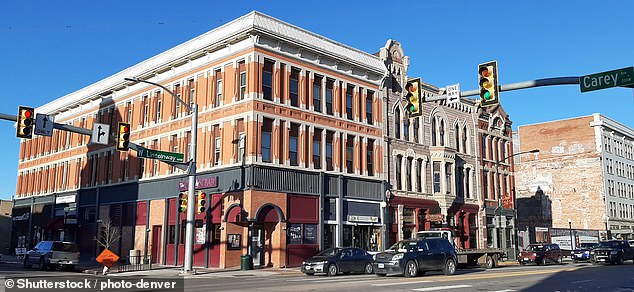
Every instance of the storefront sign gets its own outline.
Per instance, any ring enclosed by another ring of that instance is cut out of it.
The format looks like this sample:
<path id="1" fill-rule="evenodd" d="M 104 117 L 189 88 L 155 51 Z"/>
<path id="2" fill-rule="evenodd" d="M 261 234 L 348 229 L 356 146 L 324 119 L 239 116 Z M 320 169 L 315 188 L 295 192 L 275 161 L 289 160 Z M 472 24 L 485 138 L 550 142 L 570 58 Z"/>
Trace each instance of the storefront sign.
<path id="1" fill-rule="evenodd" d="M 443 222 L 443 217 L 445 217 L 441 214 L 426 214 L 425 219 L 427 220 L 425 221 L 436 222 Z"/>
<path id="2" fill-rule="evenodd" d="M 348 221 L 353 222 L 368 222 L 377 223 L 379 220 L 380 219 L 376 216 L 355 215 L 354 215 L 348 215 Z"/>
<path id="3" fill-rule="evenodd" d="M 304 244 L 316 244 L 317 242 L 316 238 L 317 230 L 317 226 L 315 225 L 309 224 L 305 224 L 304 227 Z"/>
<path id="4" fill-rule="evenodd" d="M 12 219 L 12 221 L 21 221 L 28 220 L 30 215 L 30 212 L 28 212 L 21 215 L 15 216 Z"/>
<path id="5" fill-rule="evenodd" d="M 301 224 L 289 224 L 287 233 L 288 235 L 288 243 L 293 244 L 301 244 L 301 238 L 302 234 L 301 231 Z"/>
<path id="6" fill-rule="evenodd" d="M 203 224 L 202 227 L 197 227 L 196 230 L 196 237 L 195 235 L 196 240 L 195 244 L 205 244 L 206 232 L 206 224 Z"/>
<path id="7" fill-rule="evenodd" d="M 196 184 L 195 189 L 216 188 L 218 185 L 218 178 L 216 177 L 210 177 L 208 178 L 200 178 L 196 180 Z M 179 191 L 188 191 L 189 181 L 178 182 L 179 186 Z"/>
<path id="8" fill-rule="evenodd" d="M 76 195 L 72 194 L 74 195 L 69 195 L 58 197 L 56 198 L 55 203 L 57 204 L 74 203 L 76 199 Z"/>

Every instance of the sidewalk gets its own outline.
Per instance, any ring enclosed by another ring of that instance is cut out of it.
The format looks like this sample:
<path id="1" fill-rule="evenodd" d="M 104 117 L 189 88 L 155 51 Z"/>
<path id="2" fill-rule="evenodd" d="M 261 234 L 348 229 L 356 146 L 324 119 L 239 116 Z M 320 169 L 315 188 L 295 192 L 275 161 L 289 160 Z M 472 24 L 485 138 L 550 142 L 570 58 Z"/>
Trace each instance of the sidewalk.
<path id="1" fill-rule="evenodd" d="M 239 267 L 225 268 L 203 268 L 193 267 L 193 274 L 183 275 L 182 272 L 182 267 L 156 265 L 156 267 L 151 270 L 136 271 L 130 272 L 121 272 L 108 274 L 109 277 L 126 277 L 130 276 L 143 277 L 178 277 L 193 278 L 216 277 L 242 277 L 255 276 L 282 275 L 298 275 L 302 274 L 299 267 L 295 268 L 265 268 L 242 271 Z"/>

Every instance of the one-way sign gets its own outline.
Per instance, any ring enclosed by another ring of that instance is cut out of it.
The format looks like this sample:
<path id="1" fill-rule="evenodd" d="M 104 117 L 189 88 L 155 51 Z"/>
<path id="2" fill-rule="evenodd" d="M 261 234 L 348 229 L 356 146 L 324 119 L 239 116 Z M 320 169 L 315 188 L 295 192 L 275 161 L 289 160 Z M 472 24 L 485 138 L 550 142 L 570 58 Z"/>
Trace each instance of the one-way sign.
<path id="1" fill-rule="evenodd" d="M 108 144 L 109 130 L 109 125 L 105 124 L 95 123 L 93 127 L 91 138 L 91 143 L 101 144 L 106 145 Z"/>
<path id="2" fill-rule="evenodd" d="M 35 128 L 34 132 L 36 135 L 47 136 L 51 137 L 53 132 L 54 120 L 54 116 L 50 116 L 38 113 L 36 116 L 35 124 Z"/>

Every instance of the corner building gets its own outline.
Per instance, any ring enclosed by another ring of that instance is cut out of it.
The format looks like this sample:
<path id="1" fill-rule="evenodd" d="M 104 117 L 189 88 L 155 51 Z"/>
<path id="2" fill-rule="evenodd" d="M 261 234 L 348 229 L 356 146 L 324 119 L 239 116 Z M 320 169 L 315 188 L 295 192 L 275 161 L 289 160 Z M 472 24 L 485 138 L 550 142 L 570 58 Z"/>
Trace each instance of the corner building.
<path id="1" fill-rule="evenodd" d="M 109 77 L 37 108 L 37 112 L 54 115 L 56 122 L 91 129 L 97 123 L 109 125 L 112 134 L 118 122 L 130 122 L 132 127 L 131 141 L 149 149 L 185 154 L 186 161 L 190 158 L 191 114 L 165 91 L 147 84 L 124 81 L 128 76 L 163 84 L 186 103 L 197 103 L 199 108 L 197 154 L 197 190 L 209 195 L 209 209 L 195 218 L 194 265 L 208 267 L 232 267 L 240 265 L 240 256 L 251 252 L 254 266 L 296 266 L 319 249 L 334 246 L 356 246 L 371 250 L 383 249 L 385 195 L 383 160 L 383 106 L 379 86 L 386 69 L 378 57 L 349 47 L 257 12 L 253 12 Z M 59 239 L 77 241 L 84 259 L 92 260 L 101 249 L 94 244 L 100 223 L 109 218 L 121 230 L 122 236 L 112 249 L 126 259 L 129 250 L 136 250 L 160 264 L 182 264 L 184 256 L 185 214 L 178 212 L 178 193 L 187 189 L 186 172 L 156 160 L 138 157 L 136 151 L 116 152 L 113 137 L 108 145 L 90 144 L 90 137 L 55 129 L 53 137 L 36 136 L 21 143 L 14 214 L 22 219 L 14 224 L 13 246 L 33 247 L 38 240 Z"/>

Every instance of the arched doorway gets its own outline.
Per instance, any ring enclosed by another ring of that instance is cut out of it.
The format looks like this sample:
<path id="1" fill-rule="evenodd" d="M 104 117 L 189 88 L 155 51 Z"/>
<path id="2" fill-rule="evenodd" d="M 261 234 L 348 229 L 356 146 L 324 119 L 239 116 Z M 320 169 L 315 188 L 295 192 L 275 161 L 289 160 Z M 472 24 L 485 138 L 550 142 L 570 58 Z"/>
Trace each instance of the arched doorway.
<path id="1" fill-rule="evenodd" d="M 255 215 L 255 219 L 250 221 L 251 233 L 250 248 L 254 267 L 273 266 L 274 258 L 280 258 L 278 257 L 274 257 L 274 254 L 281 252 L 281 241 L 281 228 L 279 228 L 279 223 L 285 221 L 284 215 L 282 211 L 278 206 L 271 204 L 263 204 L 257 211 Z M 282 263 L 277 263 L 278 267 Z"/>

